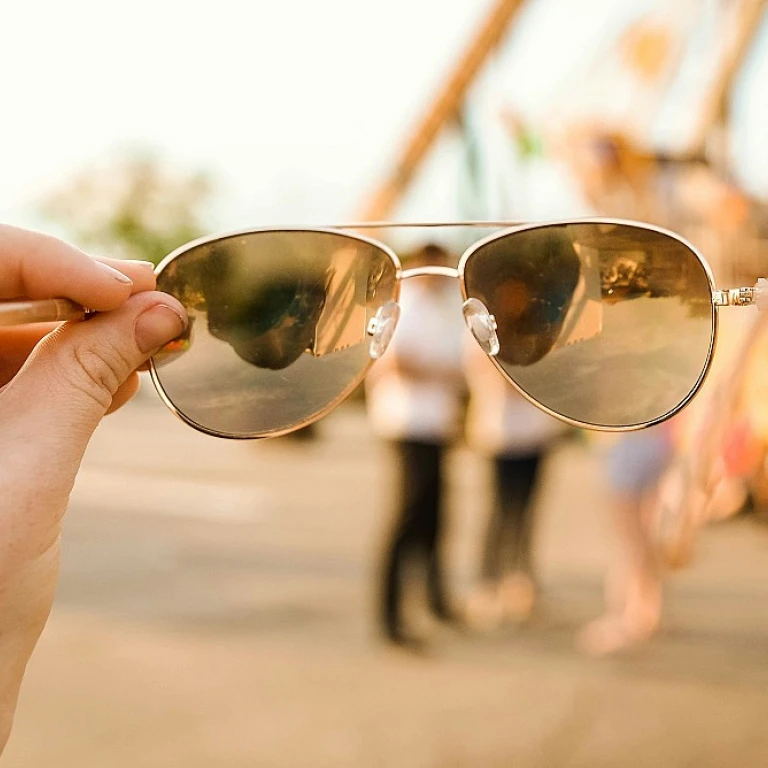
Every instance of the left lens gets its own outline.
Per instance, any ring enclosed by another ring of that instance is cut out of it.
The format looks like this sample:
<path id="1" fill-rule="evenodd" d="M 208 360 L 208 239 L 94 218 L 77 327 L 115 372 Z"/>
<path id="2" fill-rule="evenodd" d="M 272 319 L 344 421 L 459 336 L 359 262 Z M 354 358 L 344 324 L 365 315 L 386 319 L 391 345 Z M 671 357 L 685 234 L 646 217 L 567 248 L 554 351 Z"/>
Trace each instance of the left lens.
<path id="1" fill-rule="evenodd" d="M 661 420 L 676 410 L 700 387 L 712 352 L 716 320 L 711 281 L 705 265 L 690 246 L 670 233 L 634 224 L 610 222 L 583 222 L 535 226 L 487 238 L 467 256 L 462 268 L 465 296 L 481 300 L 496 319 L 500 350 L 495 362 L 525 393 L 552 412 L 580 425 L 611 429 L 640 427 Z"/>
<path id="2" fill-rule="evenodd" d="M 152 375 L 167 403 L 193 427 L 224 437 L 249 438 L 286 433 L 314 421 L 353 390 L 370 366 L 368 323 L 382 305 L 397 297 L 397 263 L 389 252 L 362 237 L 326 231 L 282 230 L 262 231 L 224 237 L 196 245 L 170 257 L 161 265 L 156 287 L 178 298 L 187 310 L 191 321 L 186 336 L 167 345 L 152 361 Z"/>

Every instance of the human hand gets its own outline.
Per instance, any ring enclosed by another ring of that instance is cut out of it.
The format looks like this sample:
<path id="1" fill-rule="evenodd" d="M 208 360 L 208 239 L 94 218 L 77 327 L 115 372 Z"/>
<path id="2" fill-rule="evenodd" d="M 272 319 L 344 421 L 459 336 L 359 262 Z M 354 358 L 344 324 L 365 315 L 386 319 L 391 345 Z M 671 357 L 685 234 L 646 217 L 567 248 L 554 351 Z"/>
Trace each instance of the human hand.
<path id="1" fill-rule="evenodd" d="M 155 279 L 151 264 L 104 259 L 97 261 L 53 237 L 0 225 L 0 299 L 68 298 L 100 313 L 86 320 L 58 325 L 34 325 L 0 329 L 0 579 L 0 753 L 8 737 L 24 670 L 49 614 L 57 579 L 61 522 L 87 443 L 103 416 L 126 402 L 139 389 L 137 371 L 160 346 L 180 334 L 187 323 L 183 307 L 168 295 L 154 291 Z"/>

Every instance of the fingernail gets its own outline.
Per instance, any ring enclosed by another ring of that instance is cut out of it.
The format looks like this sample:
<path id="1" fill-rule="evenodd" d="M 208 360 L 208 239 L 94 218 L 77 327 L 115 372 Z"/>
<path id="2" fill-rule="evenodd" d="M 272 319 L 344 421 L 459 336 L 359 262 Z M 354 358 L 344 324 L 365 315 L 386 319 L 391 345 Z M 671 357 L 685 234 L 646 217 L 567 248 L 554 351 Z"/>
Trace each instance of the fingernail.
<path id="1" fill-rule="evenodd" d="M 105 263 L 96 260 L 96 265 L 122 284 L 132 285 L 133 281 L 127 276 L 118 270 Z"/>
<path id="2" fill-rule="evenodd" d="M 148 353 L 159 348 L 182 333 L 187 326 L 187 318 L 166 304 L 157 304 L 141 313 L 136 320 L 134 329 L 136 343 L 142 353 Z"/>
<path id="3" fill-rule="evenodd" d="M 154 262 L 143 260 L 135 260 L 132 259 L 128 260 L 124 260 L 127 262 L 139 266 L 144 267 L 154 272 L 155 266 Z"/>

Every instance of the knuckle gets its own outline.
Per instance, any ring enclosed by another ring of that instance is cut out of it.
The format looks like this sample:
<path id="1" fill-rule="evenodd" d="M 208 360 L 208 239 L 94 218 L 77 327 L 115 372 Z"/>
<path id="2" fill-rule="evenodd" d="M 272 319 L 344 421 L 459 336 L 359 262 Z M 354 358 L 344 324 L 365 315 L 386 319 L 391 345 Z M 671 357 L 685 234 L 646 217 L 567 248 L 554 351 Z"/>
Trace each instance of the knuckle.
<path id="1" fill-rule="evenodd" d="M 75 388 L 98 403 L 100 407 L 107 408 L 111 405 L 112 398 L 122 383 L 131 372 L 133 368 L 130 362 L 119 349 L 108 344 L 87 345 L 75 345 L 70 348 L 70 359 L 66 361 L 63 367 L 68 373 L 69 383 Z"/>

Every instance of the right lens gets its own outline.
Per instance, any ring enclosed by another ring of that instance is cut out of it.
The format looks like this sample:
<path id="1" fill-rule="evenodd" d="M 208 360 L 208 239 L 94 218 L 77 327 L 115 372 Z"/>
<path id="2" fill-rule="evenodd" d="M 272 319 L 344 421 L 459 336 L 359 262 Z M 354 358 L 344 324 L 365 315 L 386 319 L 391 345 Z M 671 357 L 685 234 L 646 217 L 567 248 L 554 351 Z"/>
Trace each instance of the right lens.
<path id="1" fill-rule="evenodd" d="M 481 301 L 496 318 L 500 351 L 494 361 L 527 395 L 550 411 L 580 425 L 611 429 L 632 428 L 647 425 L 674 413 L 697 390 L 708 367 L 714 339 L 715 319 L 711 282 L 705 266 L 692 248 L 669 232 L 626 222 L 589 221 L 531 226 L 486 239 L 466 256 L 463 265 L 465 296 Z"/>
<path id="2" fill-rule="evenodd" d="M 370 366 L 368 323 L 380 306 L 397 297 L 398 265 L 391 252 L 359 236 L 323 230 L 279 230 L 250 232 L 206 241 L 171 256 L 160 266 L 157 288 L 178 298 L 190 314 L 190 328 L 185 338 L 172 342 L 153 359 L 152 375 L 161 393 L 177 413 L 195 428 L 224 437 L 249 438 L 285 433 L 314 421 L 353 390 Z"/>

